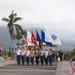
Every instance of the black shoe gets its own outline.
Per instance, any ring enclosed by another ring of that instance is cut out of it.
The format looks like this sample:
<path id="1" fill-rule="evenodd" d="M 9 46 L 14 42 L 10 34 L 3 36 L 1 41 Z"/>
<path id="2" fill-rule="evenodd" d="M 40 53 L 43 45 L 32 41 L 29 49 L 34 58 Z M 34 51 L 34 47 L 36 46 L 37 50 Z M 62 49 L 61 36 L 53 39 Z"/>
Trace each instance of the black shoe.
<path id="1" fill-rule="evenodd" d="M 21 64 L 24 65 L 24 63 Z"/>
<path id="2" fill-rule="evenodd" d="M 52 66 L 52 64 L 49 65 Z"/>

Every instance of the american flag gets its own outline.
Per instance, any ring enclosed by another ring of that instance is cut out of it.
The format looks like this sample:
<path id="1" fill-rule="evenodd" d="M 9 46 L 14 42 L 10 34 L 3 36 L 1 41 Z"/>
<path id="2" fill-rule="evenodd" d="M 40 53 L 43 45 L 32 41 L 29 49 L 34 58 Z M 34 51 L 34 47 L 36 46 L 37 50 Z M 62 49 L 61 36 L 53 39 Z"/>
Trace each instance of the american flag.
<path id="1" fill-rule="evenodd" d="M 26 42 L 26 40 L 23 30 L 22 32 L 22 41 L 25 42 Z"/>
<path id="2" fill-rule="evenodd" d="M 37 42 L 33 32 L 32 31 L 31 39 L 33 44 L 36 45 L 37 45 Z"/>
<path id="3" fill-rule="evenodd" d="M 23 45 L 23 49 L 26 50 L 27 50 L 28 46 L 28 42 L 27 42 Z"/>

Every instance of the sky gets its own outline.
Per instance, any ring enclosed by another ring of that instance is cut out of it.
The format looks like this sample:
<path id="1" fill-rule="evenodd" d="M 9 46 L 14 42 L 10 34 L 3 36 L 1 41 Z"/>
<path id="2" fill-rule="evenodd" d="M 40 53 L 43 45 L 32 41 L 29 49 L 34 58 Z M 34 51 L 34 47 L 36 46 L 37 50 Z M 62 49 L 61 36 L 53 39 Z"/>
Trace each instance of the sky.
<path id="1" fill-rule="evenodd" d="M 74 42 L 75 40 L 75 0 L 0 0 L 0 26 L 6 26 L 7 23 L 3 22 L 1 19 L 4 17 L 8 18 L 8 17 L 11 13 L 13 9 L 15 14 L 16 12 L 18 17 L 22 17 L 23 19 L 19 22 L 20 21 L 16 22 L 22 26 L 22 27 L 27 28 L 35 27 L 38 28 L 42 27 L 46 29 L 49 33 L 55 34 L 62 40 L 69 41 L 69 40 Z"/>

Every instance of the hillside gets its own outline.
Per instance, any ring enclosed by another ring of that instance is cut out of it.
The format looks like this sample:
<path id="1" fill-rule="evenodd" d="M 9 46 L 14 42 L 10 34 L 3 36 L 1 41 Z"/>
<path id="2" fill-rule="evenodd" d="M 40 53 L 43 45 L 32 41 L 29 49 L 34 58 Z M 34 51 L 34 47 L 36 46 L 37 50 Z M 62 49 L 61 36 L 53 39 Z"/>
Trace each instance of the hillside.
<path id="1" fill-rule="evenodd" d="M 4 43 L 2 44 L 9 45 L 11 44 L 11 39 L 9 34 L 8 29 L 7 27 L 0 27 L 0 41 Z M 74 47 L 74 43 L 73 42 L 69 42 L 65 40 L 61 40 L 62 45 L 57 47 L 58 49 L 67 50 L 72 50 Z M 15 40 L 14 43 L 15 45 Z"/>

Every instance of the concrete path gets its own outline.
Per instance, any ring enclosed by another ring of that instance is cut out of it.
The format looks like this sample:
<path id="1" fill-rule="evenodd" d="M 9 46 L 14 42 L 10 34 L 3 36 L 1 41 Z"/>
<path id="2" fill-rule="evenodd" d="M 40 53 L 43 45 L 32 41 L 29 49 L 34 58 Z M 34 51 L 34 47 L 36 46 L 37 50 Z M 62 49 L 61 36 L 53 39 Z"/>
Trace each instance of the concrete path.
<path id="1" fill-rule="evenodd" d="M 2 67 L 6 65 L 12 64 L 16 64 L 16 61 L 3 61 L 5 62 L 0 61 L 0 67 Z"/>
<path id="2" fill-rule="evenodd" d="M 39 63 L 38 67 L 35 62 L 33 66 L 32 66 L 31 62 L 28 67 L 26 63 L 24 64 L 26 65 L 19 64 L 21 65 L 17 65 L 16 61 L 7 61 L 3 62 L 0 62 L 0 66 L 1 64 L 0 69 L 0 75 L 55 75 L 57 67 L 58 62 L 57 64 L 57 62 L 53 62 L 53 64 L 51 67 L 48 63 L 48 66 L 45 65 L 45 63 L 42 67 L 40 63 Z"/>
<path id="3" fill-rule="evenodd" d="M 23 67 L 22 65 L 18 66 L 16 62 L 17 61 L 7 61 L 1 62 L 0 60 L 0 73 L 1 73 L 3 74 L 0 74 L 1 75 L 6 75 L 4 74 L 8 75 L 13 75 L 13 73 L 13 71 L 15 75 L 16 75 L 18 74 L 16 74 L 18 71 L 19 74 L 18 75 L 22 75 L 26 74 L 24 75 L 35 75 L 35 74 L 38 75 L 39 73 L 39 75 L 43 74 L 44 75 L 70 75 L 69 71 L 70 69 L 69 61 L 66 61 L 58 62 L 58 66 L 56 66 L 56 62 L 53 63 L 53 66 L 39 66 L 41 65 L 37 66 L 35 65 L 33 66 L 29 65 L 31 66 L 26 66 L 26 63 Z M 21 71 L 23 74 L 21 74 L 20 73 Z M 9 72 L 10 74 L 6 73 Z M 7 65 L 9 66 L 6 66 Z M 57 69 L 56 70 L 56 68 L 57 68 Z M 4 72 L 5 73 L 3 73 L 3 72 Z M 12 74 L 11 74 L 11 73 L 12 73 Z M 37 74 L 36 74 L 36 73 L 37 73 Z"/>
<path id="4" fill-rule="evenodd" d="M 56 71 L 56 75 L 70 75 L 70 65 L 69 61 L 61 61 L 63 62 L 58 62 L 58 66 Z"/>

